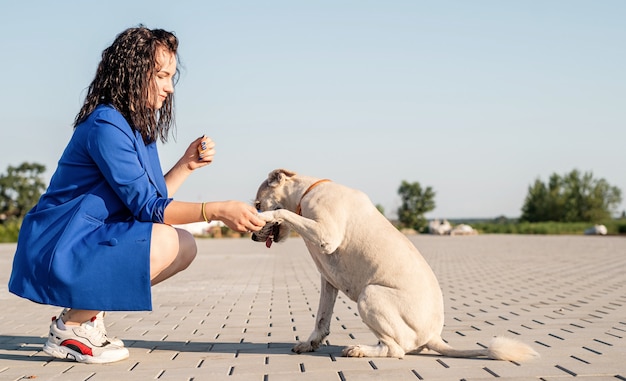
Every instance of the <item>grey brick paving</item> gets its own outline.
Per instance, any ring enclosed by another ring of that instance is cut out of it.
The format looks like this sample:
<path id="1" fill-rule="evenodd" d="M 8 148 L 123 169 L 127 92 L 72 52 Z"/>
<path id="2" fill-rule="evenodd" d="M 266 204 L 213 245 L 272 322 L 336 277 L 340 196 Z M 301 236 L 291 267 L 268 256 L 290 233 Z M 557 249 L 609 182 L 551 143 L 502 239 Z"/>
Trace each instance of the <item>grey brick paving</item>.
<path id="1" fill-rule="evenodd" d="M 301 240 L 294 237 L 269 249 L 247 239 L 198 240 L 199 256 L 189 269 L 153 289 L 154 312 L 111 312 L 106 318 L 109 334 L 123 338 L 132 356 L 127 360 L 107 365 L 86 365 L 51 358 L 41 351 L 51 316 L 59 313 L 59 308 L 34 304 L 9 294 L 6 287 L 15 245 L 0 244 L 0 380 L 231 380 L 281 381 L 286 380 L 490 380 L 496 378 L 511 380 L 561 380 L 576 377 L 586 380 L 626 380 L 626 238 L 618 237 L 485 235 L 468 237 L 411 236 L 412 240 L 431 264 L 441 283 L 446 305 L 445 340 L 459 348 L 483 347 L 493 335 L 504 334 L 529 343 L 541 354 L 541 358 L 525 364 L 477 359 L 458 359 L 429 355 L 410 355 L 402 359 L 342 358 L 340 354 L 342 346 L 357 343 L 375 343 L 376 339 L 360 320 L 354 303 L 342 295 L 338 298 L 327 344 L 314 353 L 295 355 L 290 350 L 296 340 L 307 338 L 313 326 L 319 292 L 319 276 Z"/>

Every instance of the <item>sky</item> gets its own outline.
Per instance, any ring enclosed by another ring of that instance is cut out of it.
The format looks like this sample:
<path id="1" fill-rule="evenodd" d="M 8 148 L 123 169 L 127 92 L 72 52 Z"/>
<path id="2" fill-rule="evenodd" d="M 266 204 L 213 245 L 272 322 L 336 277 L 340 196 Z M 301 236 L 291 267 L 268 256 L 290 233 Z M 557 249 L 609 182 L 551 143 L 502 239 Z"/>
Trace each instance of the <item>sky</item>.
<path id="1" fill-rule="evenodd" d="M 271 170 L 282 167 L 306 175 L 325 178 L 362 190 L 393 219 L 400 204 L 399 187 L 403 180 L 434 189 L 436 208 L 427 218 L 472 218 L 519 217 L 529 186 L 538 179 L 546 182 L 551 174 L 565 175 L 576 168 L 621 189 L 626 200 L 626 3 L 622 0 L 428 1 L 411 0 L 229 1 L 94 1 L 88 0 L 5 2 L 0 13 L 0 78 L 0 172 L 27 161 L 46 165 L 45 182 L 49 180 L 73 130 L 72 125 L 102 53 L 122 30 L 139 25 L 172 31 L 178 36 L 181 74 L 175 90 L 176 130 L 168 142 L 159 146 L 162 168 L 167 172 L 196 137 L 206 134 L 217 143 L 214 163 L 193 173 L 173 197 L 180 201 L 254 200 L 257 188 Z M 626 210 L 626 201 L 617 210 Z"/>

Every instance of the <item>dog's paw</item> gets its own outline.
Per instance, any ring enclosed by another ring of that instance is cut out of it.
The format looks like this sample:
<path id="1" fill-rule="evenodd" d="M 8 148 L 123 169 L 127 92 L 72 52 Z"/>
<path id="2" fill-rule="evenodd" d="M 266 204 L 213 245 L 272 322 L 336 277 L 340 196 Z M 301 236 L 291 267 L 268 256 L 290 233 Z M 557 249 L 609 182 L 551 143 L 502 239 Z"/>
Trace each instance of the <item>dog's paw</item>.
<path id="1" fill-rule="evenodd" d="M 316 350 L 319 346 L 319 344 L 315 345 L 314 344 L 313 342 L 299 342 L 299 343 L 295 345 L 292 349 L 292 351 L 299 354 L 301 353 L 312 352 Z"/>
<path id="2" fill-rule="evenodd" d="M 365 357 L 366 355 L 365 353 L 359 345 L 353 345 L 355 346 L 351 346 L 345 347 L 342 351 L 342 356 L 347 357 Z"/>
<path id="3" fill-rule="evenodd" d="M 266 211 L 258 213 L 257 216 L 267 222 L 281 223 L 283 220 L 280 215 L 281 209 L 277 209 L 279 210 Z"/>
<path id="4" fill-rule="evenodd" d="M 275 215 L 274 211 L 264 211 L 266 212 L 261 212 L 257 214 L 258 217 L 266 222 L 274 222 L 276 218 L 275 219 Z"/>

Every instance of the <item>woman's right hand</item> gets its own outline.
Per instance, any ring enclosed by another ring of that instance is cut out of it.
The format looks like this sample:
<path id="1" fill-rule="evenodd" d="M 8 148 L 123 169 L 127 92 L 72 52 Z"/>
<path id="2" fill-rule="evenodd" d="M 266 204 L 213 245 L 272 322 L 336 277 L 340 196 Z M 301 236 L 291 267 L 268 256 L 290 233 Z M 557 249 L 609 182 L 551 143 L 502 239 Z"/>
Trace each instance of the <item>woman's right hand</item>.
<path id="1" fill-rule="evenodd" d="M 193 171 L 197 169 L 208 165 L 212 163 L 215 152 L 215 142 L 204 134 L 192 142 L 188 147 L 183 155 L 178 161 L 165 175 L 165 180 L 169 195 L 173 196 L 182 184 Z"/>
<path id="2" fill-rule="evenodd" d="M 187 149 L 181 160 L 183 160 L 188 169 L 192 171 L 198 168 L 211 164 L 215 154 L 215 142 L 210 138 L 205 135 L 203 135 L 192 142 Z"/>

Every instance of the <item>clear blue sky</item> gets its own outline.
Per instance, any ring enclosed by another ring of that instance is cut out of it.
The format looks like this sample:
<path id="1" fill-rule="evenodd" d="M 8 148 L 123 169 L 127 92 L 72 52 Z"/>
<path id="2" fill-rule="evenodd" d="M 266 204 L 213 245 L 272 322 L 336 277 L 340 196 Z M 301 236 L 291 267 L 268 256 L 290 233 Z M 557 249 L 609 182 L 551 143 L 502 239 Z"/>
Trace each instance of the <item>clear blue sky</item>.
<path id="1" fill-rule="evenodd" d="M 72 124 L 102 52 L 123 29 L 140 24 L 174 31 L 181 41 L 182 76 L 176 88 L 177 138 L 160 147 L 163 170 L 169 169 L 193 138 L 206 133 L 218 143 L 215 164 L 194 173 L 174 197 L 186 201 L 234 199 L 252 202 L 258 185 L 272 169 L 281 167 L 339 182 L 362 190 L 392 218 L 399 205 L 398 187 L 403 179 L 435 189 L 437 206 L 430 218 L 518 216 L 529 186 L 537 177 L 546 182 L 551 173 L 565 174 L 574 169 L 590 172 L 626 192 L 626 2 L 621 0 L 583 1 L 447 1 L 341 1 L 34 1 L 7 1 L 0 12 L 1 132 L 0 171 L 28 160 L 47 165 L 47 182 L 72 131 Z"/>

